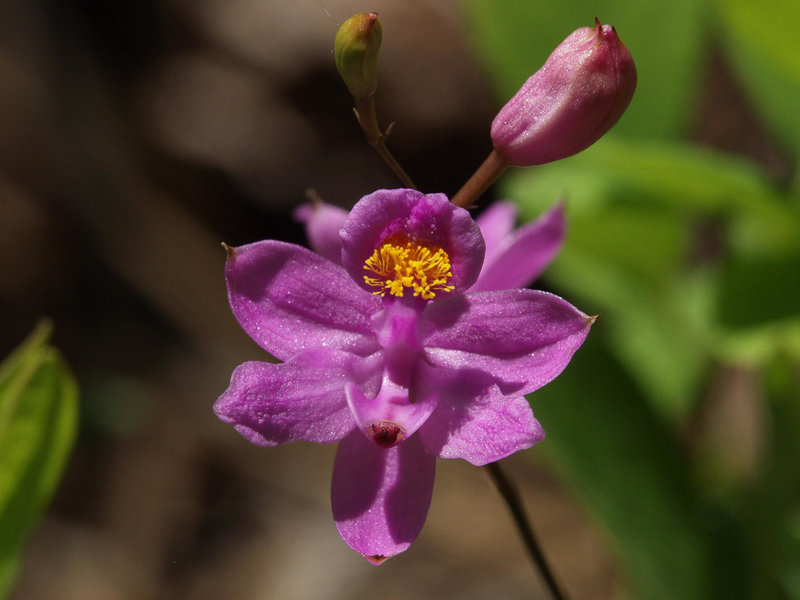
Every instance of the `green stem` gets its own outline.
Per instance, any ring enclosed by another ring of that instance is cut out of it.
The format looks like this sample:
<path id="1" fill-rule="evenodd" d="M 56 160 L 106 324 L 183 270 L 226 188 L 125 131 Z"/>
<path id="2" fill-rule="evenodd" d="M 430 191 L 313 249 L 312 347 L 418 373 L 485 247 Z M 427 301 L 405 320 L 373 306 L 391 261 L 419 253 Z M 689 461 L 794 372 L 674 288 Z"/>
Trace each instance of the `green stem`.
<path id="1" fill-rule="evenodd" d="M 500 175 L 509 164 L 497 154 L 495 150 L 492 151 L 482 164 L 452 199 L 454 205 L 467 208 L 475 204 L 477 200 Z"/>
<path id="2" fill-rule="evenodd" d="M 562 591 L 539 545 L 523 507 L 518 491 L 513 483 L 500 468 L 499 463 L 495 462 L 485 466 L 495 486 L 507 505 L 530 557 L 544 580 L 554 600 L 567 600 L 567 596 Z"/>
<path id="3" fill-rule="evenodd" d="M 416 186 L 397 161 L 389 151 L 385 144 L 386 135 L 380 129 L 378 123 L 375 109 L 373 96 L 371 94 L 369 97 L 357 100 L 355 111 L 357 119 L 367 140 L 405 186 L 416 190 Z"/>

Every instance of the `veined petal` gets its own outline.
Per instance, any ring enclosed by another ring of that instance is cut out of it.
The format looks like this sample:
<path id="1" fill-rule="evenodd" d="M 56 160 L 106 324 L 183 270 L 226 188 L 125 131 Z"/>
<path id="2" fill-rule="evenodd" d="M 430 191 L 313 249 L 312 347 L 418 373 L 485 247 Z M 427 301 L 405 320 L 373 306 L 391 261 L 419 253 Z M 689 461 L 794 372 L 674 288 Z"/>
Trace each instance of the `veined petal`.
<path id="1" fill-rule="evenodd" d="M 494 386 L 478 397 L 467 395 L 471 392 L 457 385 L 450 387 L 438 404 L 436 409 L 417 434 L 429 451 L 443 458 L 460 458 L 479 466 L 502 459 L 520 450 L 526 449 L 545 438 L 544 430 L 535 418 L 528 402 L 523 396 L 503 396 L 498 387 Z"/>
<path id="2" fill-rule="evenodd" d="M 455 289 L 448 292 L 438 292 L 444 297 L 448 294 L 462 292 L 472 284 L 478 276 L 483 259 L 485 246 L 478 227 L 465 209 L 452 205 L 444 194 L 424 194 L 412 189 L 396 189 L 392 190 L 379 190 L 361 199 L 353 208 L 342 230 L 342 263 L 354 280 L 365 289 L 374 292 L 375 288 L 364 282 L 365 263 L 386 240 L 410 242 L 430 249 L 437 248 L 446 251 L 452 275 L 446 282 Z"/>
<path id="3" fill-rule="evenodd" d="M 509 234 L 505 241 L 498 247 L 493 247 L 491 257 L 488 252 L 489 244 L 487 240 L 487 256 L 480 275 L 475 284 L 470 288 L 470 292 L 519 288 L 528 287 L 541 274 L 558 254 L 563 246 L 566 230 L 566 223 L 562 204 L 558 204 L 536 220 L 520 228 L 516 232 Z M 482 233 L 485 226 L 481 225 Z"/>
<path id="4" fill-rule="evenodd" d="M 370 562 L 377 564 L 407 549 L 421 531 L 431 502 L 435 470 L 435 457 L 427 452 L 415 435 L 403 443 L 388 449 L 382 449 L 365 438 L 361 433 L 356 431 L 347 436 L 339 445 L 334 465 L 331 496 L 333 514 L 340 535 L 351 548 L 365 556 Z"/>
<path id="5" fill-rule="evenodd" d="M 341 264 L 341 251 L 342 243 L 339 233 L 348 215 L 347 211 L 342 208 L 319 201 L 300 205 L 294 212 L 294 218 L 298 221 L 304 223 L 310 246 L 314 251 L 336 264 Z"/>
<path id="6" fill-rule="evenodd" d="M 531 290 L 506 290 L 500 291 L 470 293 L 460 297 L 433 302 L 427 307 L 424 314 L 433 327 L 433 331 L 426 341 L 426 355 L 431 364 L 452 369 L 480 370 L 491 376 L 505 395 L 523 395 L 529 393 L 551 381 L 564 369 L 574 353 L 583 342 L 594 319 L 586 315 L 564 300 L 546 292 Z"/>
<path id="7" fill-rule="evenodd" d="M 277 364 L 258 362 L 247 362 L 234 369 L 230 385 L 214 405 L 214 411 L 222 421 L 232 424 L 237 431 L 254 444 L 271 446 L 286 442 L 302 440 L 324 443 L 338 441 L 355 428 L 356 424 L 346 402 L 344 390 L 346 382 L 355 381 L 366 389 L 375 390 L 379 382 L 382 361 L 378 355 L 366 358 L 353 356 L 343 352 L 316 350 L 300 354 L 285 363 Z"/>
<path id="8" fill-rule="evenodd" d="M 247 333 L 268 352 L 281 359 L 286 359 L 303 350 L 321 347 L 351 351 L 360 354 L 371 354 L 378 349 L 369 317 L 383 307 L 379 299 L 355 285 L 344 270 L 311 251 L 298 245 L 268 240 L 230 249 L 226 269 L 229 298 L 233 313 Z"/>

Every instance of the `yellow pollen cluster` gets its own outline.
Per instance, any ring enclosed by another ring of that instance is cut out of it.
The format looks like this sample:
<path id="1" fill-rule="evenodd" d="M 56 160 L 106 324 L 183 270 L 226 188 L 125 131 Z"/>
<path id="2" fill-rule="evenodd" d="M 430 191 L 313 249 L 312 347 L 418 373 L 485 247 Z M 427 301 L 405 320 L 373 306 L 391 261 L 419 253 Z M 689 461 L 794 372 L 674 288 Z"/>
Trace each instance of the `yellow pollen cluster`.
<path id="1" fill-rule="evenodd" d="M 372 254 L 365 262 L 364 269 L 375 273 L 378 277 L 364 276 L 364 281 L 369 285 L 380 289 L 373 293 L 383 296 L 387 293 L 399 297 L 403 297 L 405 288 L 413 289 L 413 295 L 428 300 L 435 298 L 435 291 L 452 291 L 454 287 L 446 283 L 452 276 L 448 254 L 440 248 L 433 253 L 430 248 L 409 243 L 404 246 L 385 243 Z"/>

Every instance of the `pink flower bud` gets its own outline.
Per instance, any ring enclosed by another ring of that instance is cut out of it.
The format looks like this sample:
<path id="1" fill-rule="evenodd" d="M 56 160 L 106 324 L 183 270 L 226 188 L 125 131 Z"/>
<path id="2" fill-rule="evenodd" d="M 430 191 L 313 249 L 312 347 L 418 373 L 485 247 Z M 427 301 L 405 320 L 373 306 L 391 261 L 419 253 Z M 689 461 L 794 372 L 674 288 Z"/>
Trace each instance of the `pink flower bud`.
<path id="1" fill-rule="evenodd" d="M 517 93 L 500 111 L 492 123 L 491 135 L 496 153 L 509 165 L 528 166 L 550 162 L 575 154 L 593 144 L 617 122 L 629 104 L 636 86 L 637 74 L 632 56 L 620 40 L 613 26 L 603 25 L 596 19 L 594 27 L 583 27 L 573 32 L 554 50 L 541 69 L 531 76 Z"/>

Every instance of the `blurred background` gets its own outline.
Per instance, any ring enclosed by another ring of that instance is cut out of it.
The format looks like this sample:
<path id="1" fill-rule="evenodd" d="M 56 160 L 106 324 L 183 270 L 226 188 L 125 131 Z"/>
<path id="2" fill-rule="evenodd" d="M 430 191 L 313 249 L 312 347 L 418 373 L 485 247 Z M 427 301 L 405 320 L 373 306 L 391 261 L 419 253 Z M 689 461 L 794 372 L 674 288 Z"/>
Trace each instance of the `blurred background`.
<path id="1" fill-rule="evenodd" d="M 637 62 L 640 84 L 629 111 L 606 139 L 576 157 L 546 167 L 508 172 L 485 198 L 513 198 L 527 220 L 566 197 L 570 231 L 565 249 L 539 286 L 557 292 L 600 319 L 565 374 L 529 399 L 549 435 L 544 444 L 506 460 L 554 568 L 572 598 L 800 598 L 800 175 L 800 46 L 790 24 L 800 22 L 800 5 L 788 0 L 764 4 L 743 0 L 517 2 L 512 0 L 373 0 L 368 6 L 349 0 L 141 0 L 137 2 L 4 0 L 0 6 L 0 356 L 7 356 L 47 316 L 60 359 L 47 354 L 68 388 L 72 372 L 80 389 L 76 436 L 69 455 L 71 403 L 48 413 L 64 419 L 0 441 L 5 457 L 31 440 L 50 447 L 50 471 L 33 461 L 15 489 L 13 474 L 0 477 L 0 529 L 0 553 L 0 583 L 18 566 L 11 599 L 346 599 L 379 593 L 382 598 L 545 598 L 506 511 L 483 471 L 458 461 L 439 461 L 433 504 L 425 529 L 410 550 L 375 569 L 340 541 L 330 515 L 329 487 L 334 448 L 300 443 L 266 450 L 250 445 L 210 411 L 236 364 L 265 357 L 229 314 L 220 242 L 236 245 L 273 237 L 304 244 L 303 230 L 290 216 L 311 187 L 328 202 L 349 207 L 366 192 L 399 184 L 362 137 L 331 56 L 337 24 L 356 12 L 377 11 L 384 26 L 377 105 L 382 126 L 396 122 L 388 146 L 423 191 L 455 193 L 492 148 L 487 131 L 494 114 L 569 32 L 598 18 L 615 25 Z M 36 488 L 41 508 L 54 495 L 39 523 L 23 492 Z M 50 474 L 40 490 L 32 481 L 44 470 Z"/>

